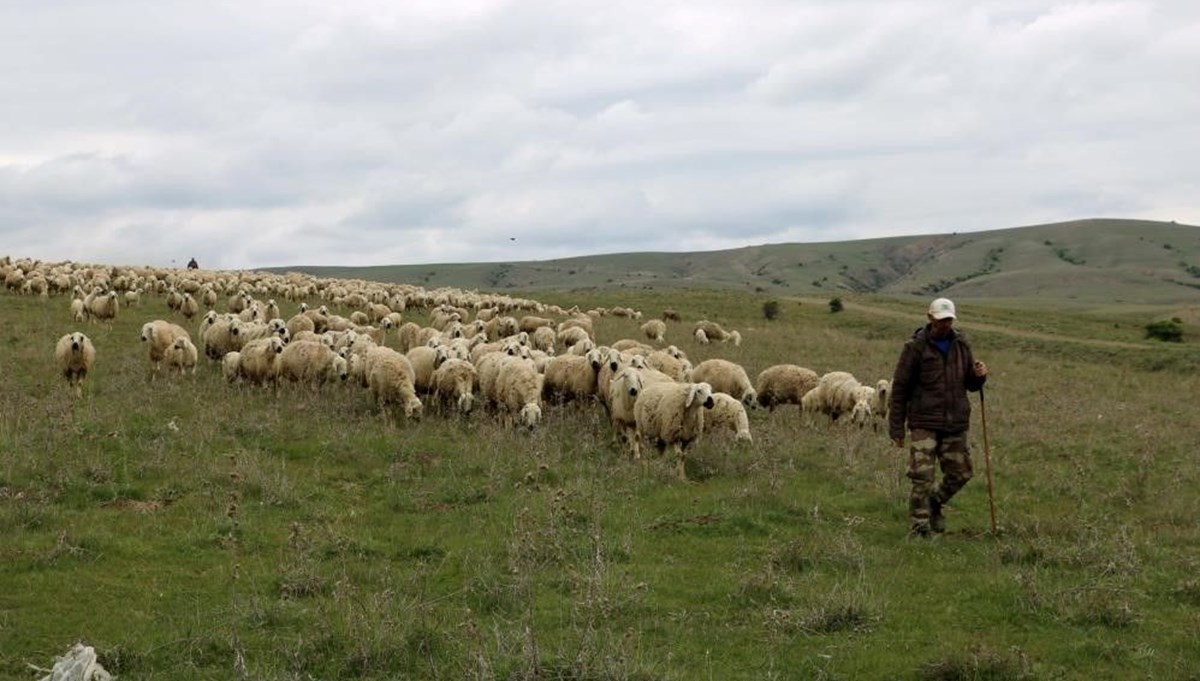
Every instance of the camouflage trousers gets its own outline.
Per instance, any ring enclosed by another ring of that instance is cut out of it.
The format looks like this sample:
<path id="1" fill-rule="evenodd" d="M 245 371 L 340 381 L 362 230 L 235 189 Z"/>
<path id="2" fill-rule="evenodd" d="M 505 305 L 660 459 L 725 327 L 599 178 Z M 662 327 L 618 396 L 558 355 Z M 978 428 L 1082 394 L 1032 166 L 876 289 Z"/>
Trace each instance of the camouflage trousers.
<path id="1" fill-rule="evenodd" d="M 941 505 L 948 501 L 971 479 L 973 472 L 968 445 L 967 431 L 952 433 L 919 429 L 911 429 L 910 434 L 911 442 L 909 468 L 906 475 L 913 481 L 909 504 L 911 529 L 924 533 L 930 531 L 932 510 L 940 510 Z M 939 464 L 943 473 L 941 483 L 935 487 L 935 466 Z"/>

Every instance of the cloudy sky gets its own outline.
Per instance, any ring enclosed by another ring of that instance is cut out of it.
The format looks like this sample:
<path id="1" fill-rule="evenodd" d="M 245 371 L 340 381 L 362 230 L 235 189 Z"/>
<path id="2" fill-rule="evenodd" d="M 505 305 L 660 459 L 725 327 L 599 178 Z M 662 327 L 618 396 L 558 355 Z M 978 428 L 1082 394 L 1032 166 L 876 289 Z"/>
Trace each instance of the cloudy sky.
<path id="1" fill-rule="evenodd" d="M 927 0 L 340 0 L 176 2 L 172 0 L 44 0 L 0 5 L 0 254 L 111 263 L 182 265 L 191 255 L 213 269 L 317 263 L 351 265 L 544 259 L 597 253 L 707 250 L 777 242 L 808 242 L 999 228 L 1087 217 L 1130 217 L 1200 223 L 1200 8 L 1194 0 L 1090 2 Z"/>

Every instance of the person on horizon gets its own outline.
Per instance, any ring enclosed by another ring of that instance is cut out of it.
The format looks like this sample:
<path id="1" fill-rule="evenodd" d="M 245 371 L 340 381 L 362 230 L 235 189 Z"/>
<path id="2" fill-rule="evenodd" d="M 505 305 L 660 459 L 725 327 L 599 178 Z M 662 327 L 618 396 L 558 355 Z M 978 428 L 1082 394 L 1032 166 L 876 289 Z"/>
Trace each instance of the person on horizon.
<path id="1" fill-rule="evenodd" d="M 967 393 L 978 391 L 984 386 L 988 372 L 986 365 L 974 359 L 971 348 L 965 337 L 952 327 L 956 318 L 955 303 L 945 298 L 932 300 L 927 315 L 928 323 L 917 330 L 904 346 L 894 370 L 889 408 L 889 434 L 896 447 L 905 447 L 905 427 L 907 423 L 911 442 L 908 477 L 913 481 L 909 504 L 911 535 L 925 537 L 946 531 L 942 507 L 973 477 L 968 441 L 971 408 Z M 942 482 L 935 487 L 935 466 L 940 465 L 942 472 Z"/>
<path id="2" fill-rule="evenodd" d="M 187 264 L 187 269 L 198 269 L 199 265 L 194 257 L 189 260 Z"/>

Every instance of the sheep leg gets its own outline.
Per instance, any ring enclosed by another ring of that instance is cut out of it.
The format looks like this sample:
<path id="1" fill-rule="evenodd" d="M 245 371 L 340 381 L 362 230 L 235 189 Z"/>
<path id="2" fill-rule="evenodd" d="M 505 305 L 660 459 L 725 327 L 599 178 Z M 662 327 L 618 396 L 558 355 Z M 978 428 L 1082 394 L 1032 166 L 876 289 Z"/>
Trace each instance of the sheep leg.
<path id="1" fill-rule="evenodd" d="M 683 449 L 678 443 L 674 447 L 676 452 L 677 464 L 677 473 L 680 480 L 685 483 L 689 482 L 685 470 L 685 454 Z"/>

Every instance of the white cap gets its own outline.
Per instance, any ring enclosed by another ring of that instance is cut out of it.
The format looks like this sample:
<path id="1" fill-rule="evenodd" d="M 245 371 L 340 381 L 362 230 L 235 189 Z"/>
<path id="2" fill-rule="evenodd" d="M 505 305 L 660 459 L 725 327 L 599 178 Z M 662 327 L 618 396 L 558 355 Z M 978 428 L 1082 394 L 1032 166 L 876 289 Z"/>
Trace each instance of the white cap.
<path id="1" fill-rule="evenodd" d="M 944 298 L 939 298 L 932 301 L 929 308 L 929 315 L 934 320 L 939 320 L 947 318 L 956 319 L 956 313 L 954 304 L 951 300 Z"/>

